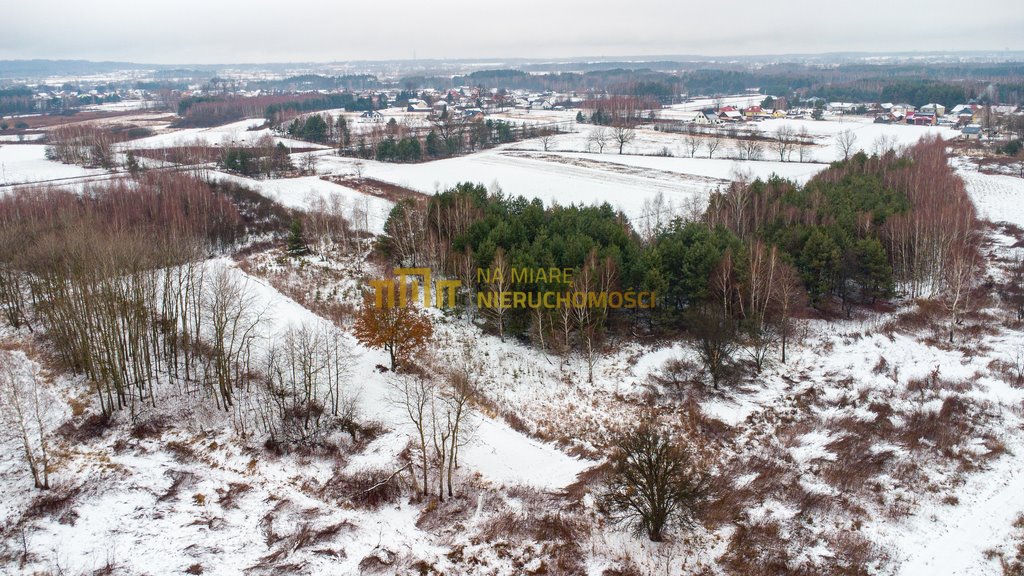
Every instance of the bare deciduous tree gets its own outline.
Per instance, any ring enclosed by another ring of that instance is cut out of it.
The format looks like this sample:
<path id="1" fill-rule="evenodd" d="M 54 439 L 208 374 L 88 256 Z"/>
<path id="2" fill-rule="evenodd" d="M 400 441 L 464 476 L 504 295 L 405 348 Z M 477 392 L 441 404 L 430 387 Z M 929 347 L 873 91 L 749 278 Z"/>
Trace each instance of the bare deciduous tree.
<path id="1" fill-rule="evenodd" d="M 721 144 L 722 138 L 720 131 L 714 129 L 705 140 L 705 146 L 708 151 L 709 159 L 713 158 L 714 153 L 717 151 Z"/>
<path id="2" fill-rule="evenodd" d="M 813 139 L 805 125 L 804 127 L 803 125 L 797 135 L 797 143 L 796 143 L 799 162 L 808 162 L 813 161 L 811 152 L 811 148 L 813 145 Z"/>
<path id="3" fill-rule="evenodd" d="M 953 343 L 955 330 L 962 322 L 964 313 L 970 309 L 972 292 L 978 280 L 980 266 L 977 248 L 971 242 L 952 247 L 946 259 L 944 270 L 944 304 L 950 316 L 948 331 L 949 342 Z"/>
<path id="4" fill-rule="evenodd" d="M 691 158 L 695 157 L 703 145 L 702 138 L 698 137 L 696 130 L 692 125 L 687 125 L 686 132 L 683 138 L 683 148 L 688 151 Z"/>
<path id="5" fill-rule="evenodd" d="M 857 136 L 851 129 L 847 129 L 838 133 L 835 138 L 835 145 L 837 150 L 842 157 L 844 161 L 849 159 L 850 157 L 854 153 L 857 141 Z"/>
<path id="6" fill-rule="evenodd" d="M 778 312 L 778 327 L 780 346 L 780 358 L 782 363 L 786 364 L 787 345 L 793 333 L 793 316 L 805 303 L 807 295 L 798 271 L 792 266 L 784 262 L 778 263 L 777 284 L 774 294 L 776 301 L 775 306 Z"/>
<path id="7" fill-rule="evenodd" d="M 699 359 L 715 390 L 731 379 L 735 372 L 733 357 L 738 348 L 735 322 L 721 307 L 713 304 L 706 304 L 691 311 L 687 322 L 690 335 L 690 346 Z"/>
<path id="8" fill-rule="evenodd" d="M 872 148 L 872 153 L 880 157 L 884 156 L 887 153 L 894 150 L 897 144 L 897 140 L 895 136 L 887 133 L 882 133 L 873 141 Z"/>
<path id="9" fill-rule="evenodd" d="M 619 149 L 619 155 L 623 154 L 624 148 L 625 145 L 630 143 L 636 138 L 636 130 L 625 124 L 617 124 L 613 129 L 613 138 L 618 143 Z"/>
<path id="10" fill-rule="evenodd" d="M 583 302 L 574 297 L 572 304 L 572 312 L 576 328 L 578 332 L 583 355 L 588 369 L 588 383 L 593 383 L 593 373 L 598 355 L 597 347 L 603 336 L 604 325 L 608 311 L 607 299 L 601 300 L 600 295 L 607 296 L 615 281 L 617 272 L 612 260 L 608 258 L 602 261 L 598 260 L 596 249 L 592 249 L 588 255 L 582 270 L 573 278 L 572 287 L 573 294 L 584 294 Z M 590 302 L 590 294 L 598 295 L 598 302 Z"/>
<path id="11" fill-rule="evenodd" d="M 503 297 L 511 287 L 511 268 L 503 248 L 499 247 L 496 251 L 489 271 L 489 277 L 485 288 L 492 296 L 488 307 L 481 312 L 495 321 L 501 342 L 505 342 L 505 328 L 504 321 L 510 309 L 510 301 Z"/>
<path id="12" fill-rule="evenodd" d="M 556 135 L 555 133 L 548 131 L 544 131 L 539 138 L 542 144 L 543 148 L 545 152 L 549 151 L 549 148 L 553 141 Z"/>
<path id="13" fill-rule="evenodd" d="M 435 395 L 435 384 L 423 374 L 412 374 L 400 376 L 391 381 L 394 389 L 394 402 L 399 406 L 414 428 L 417 447 L 419 451 L 421 475 L 421 495 L 426 496 L 429 492 L 429 459 L 427 433 L 432 430 L 430 409 Z"/>
<path id="14" fill-rule="evenodd" d="M 603 127 L 596 127 L 591 130 L 587 138 L 588 146 L 592 145 L 597 147 L 599 153 L 603 153 L 604 148 L 606 147 L 610 139 L 607 129 Z"/>
<path id="15" fill-rule="evenodd" d="M 794 129 L 788 125 L 782 125 L 776 132 L 775 138 L 771 141 L 771 147 L 779 156 L 779 160 L 784 162 L 789 160 L 792 153 L 792 149 L 796 142 Z"/>
<path id="16" fill-rule="evenodd" d="M 660 543 L 670 527 L 690 528 L 696 524 L 697 512 L 709 494 L 709 476 L 698 467 L 689 451 L 679 445 L 666 433 L 659 430 L 650 422 L 645 422 L 637 429 L 624 435 L 617 444 L 610 474 L 600 501 L 603 509 L 612 520 L 630 525 L 637 534 Z"/>
<path id="17" fill-rule="evenodd" d="M 300 171 L 306 175 L 312 175 L 316 174 L 317 160 L 316 156 L 311 152 L 303 154 L 300 165 Z"/>
<path id="18" fill-rule="evenodd" d="M 738 140 L 736 146 L 739 158 L 743 160 L 762 160 L 764 149 L 762 142 L 758 139 L 756 134 L 751 134 L 750 137 Z"/>

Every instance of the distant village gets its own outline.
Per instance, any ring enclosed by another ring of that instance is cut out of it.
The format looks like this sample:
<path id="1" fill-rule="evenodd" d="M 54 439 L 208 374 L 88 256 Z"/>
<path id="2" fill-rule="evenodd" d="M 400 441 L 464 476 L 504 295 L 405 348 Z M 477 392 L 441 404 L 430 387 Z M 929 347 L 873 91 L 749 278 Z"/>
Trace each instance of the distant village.
<path id="1" fill-rule="evenodd" d="M 186 99 L 232 98 L 236 99 L 303 98 L 345 95 L 353 103 L 344 109 L 360 113 L 356 121 L 364 123 L 385 123 L 397 113 L 423 114 L 425 118 L 454 117 L 472 120 L 495 114 L 546 112 L 569 112 L 566 116 L 580 122 L 598 122 L 592 113 L 606 99 L 622 99 L 599 92 L 538 92 L 497 87 L 463 86 L 446 90 L 431 89 L 301 90 L 251 90 L 221 83 L 209 82 L 190 86 L 182 90 L 128 88 L 79 90 L 70 85 L 54 88 L 43 87 L 19 97 L 6 96 L 0 104 L 0 116 L 13 116 L 18 113 L 69 114 L 84 110 L 109 110 L 174 109 L 174 103 Z M 632 114 L 626 119 L 633 124 L 660 121 L 663 109 L 690 111 L 687 117 L 672 116 L 673 123 L 707 126 L 721 126 L 780 118 L 833 119 L 849 116 L 869 117 L 878 123 L 952 127 L 960 131 L 963 139 L 993 141 L 1020 138 L 1024 115 L 1021 105 L 986 103 L 973 99 L 950 107 L 934 102 L 917 106 L 904 102 L 831 102 L 815 96 L 791 102 L 787 97 L 760 95 L 756 88 L 742 95 L 677 96 L 670 105 L 658 100 L 638 98 L 628 107 Z M 739 96 L 761 101 L 745 106 L 725 103 Z M 15 122 L 5 122 L 0 131 L 8 133 Z M 602 122 L 614 123 L 617 117 Z"/>

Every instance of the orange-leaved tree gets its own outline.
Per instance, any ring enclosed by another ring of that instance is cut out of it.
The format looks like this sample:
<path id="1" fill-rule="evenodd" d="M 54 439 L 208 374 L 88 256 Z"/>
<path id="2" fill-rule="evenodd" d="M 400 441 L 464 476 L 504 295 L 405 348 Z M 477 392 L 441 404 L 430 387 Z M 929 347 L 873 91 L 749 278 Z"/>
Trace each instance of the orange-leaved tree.
<path id="1" fill-rule="evenodd" d="M 373 294 L 367 294 L 356 318 L 354 332 L 357 339 L 366 346 L 385 349 L 390 355 L 391 370 L 395 370 L 410 354 L 423 347 L 432 336 L 432 322 L 420 309 L 413 306 L 388 305 L 384 302 L 378 307 Z"/>

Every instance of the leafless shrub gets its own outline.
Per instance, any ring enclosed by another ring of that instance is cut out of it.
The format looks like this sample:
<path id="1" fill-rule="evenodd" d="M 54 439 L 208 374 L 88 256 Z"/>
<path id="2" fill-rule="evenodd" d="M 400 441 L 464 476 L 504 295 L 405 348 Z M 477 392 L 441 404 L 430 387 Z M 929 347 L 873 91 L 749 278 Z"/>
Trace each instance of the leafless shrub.
<path id="1" fill-rule="evenodd" d="M 103 436 L 105 432 L 109 429 L 113 422 L 112 418 L 108 415 L 102 414 L 91 414 L 83 419 L 79 419 L 77 423 L 73 420 L 69 420 L 56 429 L 57 434 L 67 440 L 76 443 L 86 443 Z"/>
<path id="2" fill-rule="evenodd" d="M 191 463 L 197 461 L 197 455 L 194 449 L 189 445 L 176 440 L 174 441 L 170 441 L 164 444 L 165 449 L 172 453 L 176 461 L 183 464 Z"/>
<path id="3" fill-rule="evenodd" d="M 480 537 L 487 542 L 493 542 L 504 539 L 521 537 L 526 536 L 529 532 L 531 521 L 527 516 L 515 510 L 507 509 L 490 518 L 484 523 L 479 532 Z"/>
<path id="4" fill-rule="evenodd" d="M 273 573 L 288 572 L 278 564 L 298 550 L 332 541 L 343 531 L 354 529 L 354 525 L 346 521 L 342 521 L 315 529 L 309 522 L 302 523 L 292 534 L 279 538 L 273 551 L 261 558 L 259 563 L 248 570 L 274 568 Z"/>
<path id="5" fill-rule="evenodd" d="M 148 418 L 139 422 L 132 427 L 131 436 L 137 439 L 150 439 L 159 438 L 167 430 L 172 426 L 169 418 L 165 416 L 155 416 L 157 417 Z"/>
<path id="6" fill-rule="evenodd" d="M 766 576 L 787 576 L 793 573 L 790 568 L 791 560 L 789 543 L 785 540 L 783 527 L 773 519 L 761 522 L 751 523 L 740 523 L 733 532 L 721 561 L 722 565 L 732 574 L 756 574 Z"/>
<path id="7" fill-rule="evenodd" d="M 402 483 L 400 475 L 408 466 L 395 470 L 362 470 L 346 475 L 336 475 L 329 484 L 326 490 L 328 494 L 346 501 L 358 508 L 373 510 L 398 501 L 402 494 Z"/>
<path id="8" fill-rule="evenodd" d="M 675 358 L 668 360 L 661 369 L 652 373 L 650 379 L 652 383 L 665 389 L 674 395 L 682 395 L 686 390 L 694 388 L 694 385 L 700 383 L 701 368 L 691 361 L 683 358 Z"/>
<path id="9" fill-rule="evenodd" d="M 538 555 L 546 574 L 578 574 L 586 572 L 582 562 L 583 554 L 579 544 L 587 534 L 589 529 L 586 523 L 571 514 L 556 512 L 544 513 L 537 509 L 529 512 L 507 509 L 488 520 L 480 530 L 480 536 L 485 541 L 495 543 L 515 543 L 527 541 L 535 541 L 543 544 L 542 553 Z"/>
<path id="10" fill-rule="evenodd" d="M 227 487 L 223 488 L 217 489 L 218 499 L 218 504 L 225 510 L 238 507 L 237 500 L 238 497 L 252 490 L 251 484 L 243 483 L 229 483 Z"/>
<path id="11" fill-rule="evenodd" d="M 920 450 L 929 447 L 948 457 L 954 457 L 953 448 L 969 437 L 974 426 L 968 405 L 960 398 L 952 396 L 944 400 L 942 406 L 938 412 L 916 410 L 907 416 L 901 435 L 903 442 L 913 450 Z"/>
<path id="12" fill-rule="evenodd" d="M 925 300 L 919 300 L 913 309 L 898 315 L 895 322 L 895 328 L 900 331 L 910 333 L 920 331 L 938 326 L 944 314 L 943 308 L 941 303 L 935 301 Z"/>
<path id="13" fill-rule="evenodd" d="M 888 558 L 878 546 L 860 533 L 848 530 L 840 530 L 829 533 L 827 537 L 829 548 L 833 553 L 830 567 L 822 572 L 839 576 L 867 576 L 875 573 L 872 566 Z"/>
<path id="14" fill-rule="evenodd" d="M 22 516 L 23 521 L 45 518 L 56 518 L 60 523 L 73 525 L 78 515 L 74 512 L 73 507 L 85 491 L 85 487 L 81 485 L 73 486 L 63 486 L 57 485 L 47 491 L 39 493 L 32 501 Z"/>
<path id="15" fill-rule="evenodd" d="M 196 474 L 183 470 L 170 470 L 165 473 L 171 478 L 171 483 L 162 495 L 157 498 L 157 502 L 164 502 L 176 498 L 183 488 L 188 488 L 196 483 Z"/>
<path id="16" fill-rule="evenodd" d="M 601 574 L 601 576 L 644 576 L 644 574 L 633 562 L 629 562 L 617 567 L 605 569 Z"/>
<path id="17" fill-rule="evenodd" d="M 361 573 L 367 573 L 372 574 L 377 573 L 394 572 L 393 567 L 397 559 L 397 554 L 389 549 L 378 546 L 369 554 L 360 561 L 359 566 Z"/>
<path id="18" fill-rule="evenodd" d="M 822 466 L 822 476 L 831 485 L 841 490 L 852 491 L 862 489 L 867 481 L 883 472 L 887 463 L 895 456 L 891 450 L 872 451 L 874 440 L 871 436 L 863 436 L 853 431 L 827 445 L 827 449 L 836 455 L 835 460 Z"/>

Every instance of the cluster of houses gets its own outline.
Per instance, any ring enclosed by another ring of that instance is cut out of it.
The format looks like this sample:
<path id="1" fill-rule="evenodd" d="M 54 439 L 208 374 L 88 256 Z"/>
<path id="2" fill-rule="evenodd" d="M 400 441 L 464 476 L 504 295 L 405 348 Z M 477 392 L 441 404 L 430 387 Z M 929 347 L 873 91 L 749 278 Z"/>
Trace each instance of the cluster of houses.
<path id="1" fill-rule="evenodd" d="M 421 98 L 410 99 L 406 111 L 438 114 L 446 110 L 463 111 L 487 114 L 494 112 L 503 112 L 510 109 L 521 110 L 564 110 L 566 106 L 582 103 L 584 99 L 574 94 L 564 94 L 553 92 L 533 93 L 522 90 L 516 90 L 507 92 L 496 89 L 482 90 L 477 87 L 463 87 L 443 92 L 428 90 L 421 92 Z"/>
<path id="2" fill-rule="evenodd" d="M 784 98 L 778 98 L 774 107 L 770 109 L 757 105 L 742 108 L 734 106 L 724 106 L 714 109 L 708 109 L 697 112 L 691 119 L 692 123 L 703 125 L 719 125 L 742 122 L 757 121 L 775 118 L 802 118 L 811 112 L 806 110 L 794 108 L 788 109 Z"/>
<path id="3" fill-rule="evenodd" d="M 53 90 L 39 90 L 32 94 L 33 111 L 43 113 L 58 110 L 125 100 L 148 100 L 154 98 L 153 94 L 141 89 L 124 89 L 111 92 L 101 92 L 95 89 L 85 90 L 66 89 L 62 88 Z"/>
<path id="4" fill-rule="evenodd" d="M 900 124 L 923 126 L 947 126 L 959 128 L 965 139 L 980 139 L 984 132 L 983 127 L 993 125 L 996 118 L 1014 114 L 1024 114 L 1022 107 L 1007 105 L 984 105 L 974 101 L 958 105 L 948 110 L 943 104 L 929 103 L 918 108 L 910 104 L 826 102 L 818 98 L 811 98 L 804 103 L 811 108 L 788 108 L 785 98 L 775 98 L 771 109 L 757 105 L 745 107 L 723 106 L 697 111 L 689 122 L 700 125 L 722 125 L 732 123 L 757 121 L 775 118 L 811 118 L 815 109 L 820 109 L 823 115 L 837 116 L 855 114 L 874 118 L 875 123 Z"/>
<path id="5" fill-rule="evenodd" d="M 564 94 L 552 92 L 534 93 L 521 90 L 509 91 L 501 91 L 497 89 L 483 90 L 477 87 L 461 87 L 447 91 L 427 90 L 420 91 L 417 98 L 409 98 L 404 111 L 411 113 L 421 113 L 426 116 L 433 117 L 449 114 L 459 117 L 474 118 L 488 114 L 513 110 L 525 111 L 536 110 L 564 111 L 566 107 L 581 104 L 585 99 L 575 94 Z M 360 115 L 360 122 L 382 122 L 386 119 L 379 111 L 366 111 Z M 388 100 L 394 102 L 399 98 L 398 93 L 384 93 Z"/>

